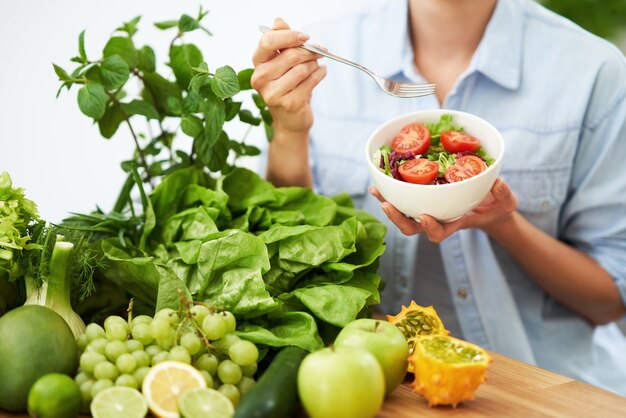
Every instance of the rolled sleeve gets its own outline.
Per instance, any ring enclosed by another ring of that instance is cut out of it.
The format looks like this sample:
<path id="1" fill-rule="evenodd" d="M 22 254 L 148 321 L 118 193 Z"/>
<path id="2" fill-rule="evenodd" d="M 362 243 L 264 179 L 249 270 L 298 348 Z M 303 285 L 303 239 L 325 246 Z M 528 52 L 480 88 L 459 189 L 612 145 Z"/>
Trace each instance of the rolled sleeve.
<path id="1" fill-rule="evenodd" d="M 618 288 L 624 304 L 626 305 L 626 65 L 623 61 L 613 62 L 599 76 L 580 137 L 567 200 L 561 213 L 560 232 L 560 239 L 589 254 L 611 275 Z"/>

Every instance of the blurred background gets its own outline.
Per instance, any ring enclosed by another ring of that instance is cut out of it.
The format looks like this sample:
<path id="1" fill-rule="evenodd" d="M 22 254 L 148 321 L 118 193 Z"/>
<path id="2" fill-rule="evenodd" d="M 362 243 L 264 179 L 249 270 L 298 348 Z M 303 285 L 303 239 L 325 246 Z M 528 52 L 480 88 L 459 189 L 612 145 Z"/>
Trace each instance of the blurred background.
<path id="1" fill-rule="evenodd" d="M 0 127 L 0 171 L 9 171 L 15 184 L 26 189 L 28 197 L 38 203 L 42 217 L 53 222 L 62 220 L 69 212 L 89 212 L 97 206 L 109 211 L 126 176 L 118 166 L 134 151 L 129 131 L 123 125 L 111 140 L 101 138 L 97 127 L 80 112 L 76 104 L 76 89 L 62 92 L 57 100 L 55 95 L 60 84 L 52 68 L 52 62 L 70 70 L 69 58 L 77 54 L 78 35 L 84 28 L 87 56 L 100 56 L 104 44 L 115 28 L 138 15 L 142 16 L 135 39 L 138 45 L 149 44 L 155 49 L 158 67 L 167 73 L 166 62 L 171 32 L 161 32 L 153 26 L 152 22 L 175 19 L 184 13 L 195 15 L 200 4 L 211 13 L 202 22 L 214 33 L 212 38 L 199 31 L 188 34 L 189 40 L 201 48 L 210 67 L 214 68 L 228 64 L 238 71 L 251 66 L 251 56 L 259 37 L 257 26 L 261 24 L 271 25 L 274 16 L 281 16 L 295 27 L 300 28 L 313 21 L 345 13 L 365 5 L 369 0 L 318 0 L 314 3 L 302 0 L 238 0 L 218 1 L 114 0 L 103 1 L 85 0 L 25 0 L 0 2 Z M 544 4 L 600 36 L 608 38 L 626 51 L 626 0 L 543 0 Z M 265 139 L 262 128 L 251 131 L 250 142 L 259 143 Z M 246 127 L 231 127 L 237 135 Z M 250 160 L 244 163 L 254 168 L 258 161 Z"/>

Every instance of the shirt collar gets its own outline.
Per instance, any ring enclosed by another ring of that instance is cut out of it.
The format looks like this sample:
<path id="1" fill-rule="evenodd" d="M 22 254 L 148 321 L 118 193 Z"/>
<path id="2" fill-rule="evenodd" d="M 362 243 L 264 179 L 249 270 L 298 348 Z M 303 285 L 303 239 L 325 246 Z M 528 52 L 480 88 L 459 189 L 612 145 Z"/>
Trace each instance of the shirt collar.
<path id="1" fill-rule="evenodd" d="M 493 14 L 471 62 L 468 72 L 477 71 L 501 86 L 513 90 L 518 88 L 520 84 L 522 56 L 523 32 L 523 3 L 518 0 L 498 0 Z M 413 56 L 408 29 L 408 0 L 391 0 L 385 8 L 376 8 L 372 13 L 383 14 L 378 19 L 368 19 L 369 26 L 364 45 L 364 64 L 383 77 L 391 77 L 406 72 L 405 62 L 413 62 Z M 368 45 L 377 45 L 380 47 L 367 50 Z M 405 74 L 413 79 L 415 74 Z"/>

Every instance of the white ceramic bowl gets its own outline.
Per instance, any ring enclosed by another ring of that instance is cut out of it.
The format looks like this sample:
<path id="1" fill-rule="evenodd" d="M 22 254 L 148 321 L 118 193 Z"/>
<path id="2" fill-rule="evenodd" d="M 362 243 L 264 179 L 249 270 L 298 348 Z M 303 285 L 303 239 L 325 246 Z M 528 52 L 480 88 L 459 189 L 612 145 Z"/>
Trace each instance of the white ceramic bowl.
<path id="1" fill-rule="evenodd" d="M 479 204 L 486 196 L 500 173 L 504 147 L 502 135 L 494 126 L 480 117 L 464 112 L 445 109 L 435 109 L 414 112 L 399 116 L 379 126 L 371 135 L 367 142 L 365 149 L 367 164 L 375 185 L 385 199 L 406 215 L 418 219 L 420 215 L 427 214 L 442 222 L 450 222 L 456 220 Z M 464 131 L 479 139 L 483 148 L 496 161 L 480 174 L 465 180 L 453 183 L 436 185 L 423 185 L 404 182 L 385 175 L 372 161 L 374 153 L 384 144 L 390 145 L 391 139 L 408 123 L 423 123 L 438 122 L 442 114 L 451 114 L 455 125 L 463 127 Z"/>

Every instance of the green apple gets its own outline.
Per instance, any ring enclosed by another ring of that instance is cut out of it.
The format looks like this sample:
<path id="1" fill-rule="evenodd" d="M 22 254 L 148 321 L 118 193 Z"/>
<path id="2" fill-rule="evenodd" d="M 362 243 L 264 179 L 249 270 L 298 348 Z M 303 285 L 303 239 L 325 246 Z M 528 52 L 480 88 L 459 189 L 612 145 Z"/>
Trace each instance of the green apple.
<path id="1" fill-rule="evenodd" d="M 366 350 L 375 356 L 380 364 L 385 376 L 386 395 L 391 393 L 403 380 L 407 370 L 407 362 L 409 354 L 408 344 L 406 338 L 398 328 L 386 321 L 365 318 L 355 320 L 346 325 L 337 336 L 334 345 L 338 347 L 352 347 Z"/>
<path id="2" fill-rule="evenodd" d="M 383 372 L 376 358 L 369 351 L 347 347 L 329 347 L 308 354 L 301 363 L 298 372 L 298 392 L 302 403 L 310 418 L 370 418 L 375 416 L 383 403 L 385 391 L 385 384 Z"/>

